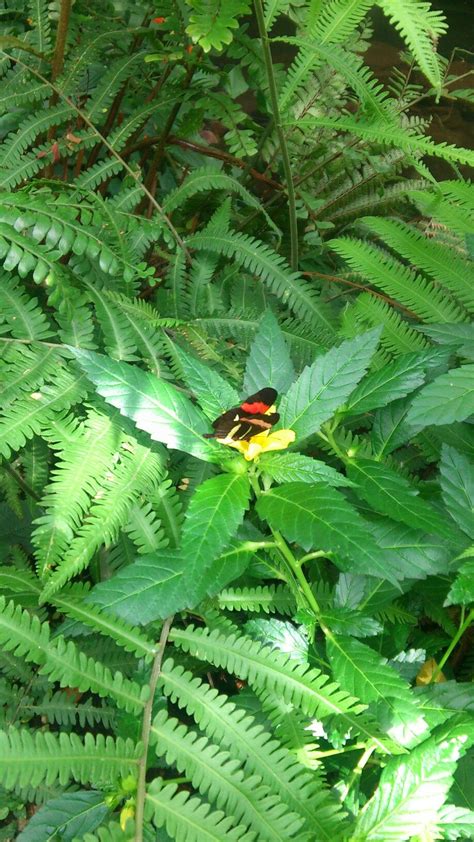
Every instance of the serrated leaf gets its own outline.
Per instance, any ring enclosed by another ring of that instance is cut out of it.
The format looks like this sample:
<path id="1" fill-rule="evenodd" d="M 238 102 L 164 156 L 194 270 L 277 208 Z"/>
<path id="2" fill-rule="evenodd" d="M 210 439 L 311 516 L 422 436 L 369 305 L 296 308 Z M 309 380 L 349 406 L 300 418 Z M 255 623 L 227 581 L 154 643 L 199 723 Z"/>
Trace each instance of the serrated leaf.
<path id="1" fill-rule="evenodd" d="M 252 343 L 247 361 L 244 382 L 245 395 L 249 395 L 267 386 L 275 388 L 280 394 L 285 393 L 295 378 L 295 372 L 286 343 L 277 321 L 271 310 L 267 310 L 261 320 L 255 338 Z"/>
<path id="2" fill-rule="evenodd" d="M 414 528 L 430 533 L 434 533 L 449 538 L 453 538 L 453 529 L 451 525 L 445 522 L 440 514 L 418 496 L 417 490 L 403 477 L 399 475 L 392 469 L 378 462 L 367 459 L 358 459 L 350 462 L 348 466 L 348 476 L 356 485 L 355 493 L 368 503 L 378 512 Z"/>
<path id="3" fill-rule="evenodd" d="M 379 459 L 395 450 L 413 438 L 424 425 L 412 425 L 407 422 L 407 417 L 411 404 L 411 396 L 392 402 L 378 410 L 375 415 L 371 435 L 371 442 L 374 455 Z"/>
<path id="4" fill-rule="evenodd" d="M 441 375 L 424 387 L 415 398 L 407 418 L 408 422 L 412 424 L 422 423 L 424 426 L 449 424 L 453 422 L 464 420 L 474 413 L 474 363 L 447 372 Z"/>
<path id="5" fill-rule="evenodd" d="M 369 523 L 369 529 L 373 537 L 381 549 L 381 555 L 388 569 L 397 569 L 400 579 L 420 579 L 445 573 L 452 555 L 452 548 L 448 542 L 444 543 L 442 539 L 431 536 L 402 524 L 393 522 L 385 518 L 381 518 Z"/>
<path id="6" fill-rule="evenodd" d="M 395 583 L 398 578 L 398 570 L 389 571 L 381 557 L 380 549 L 371 537 L 366 523 L 340 492 L 323 484 L 310 486 L 304 483 L 294 482 L 272 489 L 261 496 L 257 504 L 258 515 L 267 520 L 271 526 L 281 531 L 290 542 L 297 542 L 304 550 L 319 549 L 335 554 L 335 561 L 340 569 L 387 579 Z"/>
<path id="7" fill-rule="evenodd" d="M 443 444 L 440 466 L 440 481 L 444 503 L 453 518 L 464 532 L 474 540 L 474 461 L 470 460 L 466 455 L 459 453 L 453 448 Z"/>
<path id="8" fill-rule="evenodd" d="M 470 559 L 463 563 L 459 569 L 455 580 L 449 592 L 445 601 L 445 605 L 457 604 L 466 605 L 474 602 L 474 559 Z M 472 551 L 474 555 L 474 547 Z"/>
<path id="9" fill-rule="evenodd" d="M 425 366 L 424 355 L 414 353 L 400 356 L 398 359 L 367 375 L 351 394 L 349 399 L 343 409 L 344 415 L 357 415 L 379 407 L 384 406 L 390 402 L 404 397 L 423 383 Z"/>
<path id="10" fill-rule="evenodd" d="M 164 619 L 177 611 L 190 607 L 185 589 L 186 564 L 178 550 L 166 549 L 156 553 L 140 557 L 139 560 L 123 568 L 113 577 L 95 586 L 84 602 L 90 602 L 107 609 L 134 624 L 144 624 L 159 619 Z"/>
<path id="11" fill-rule="evenodd" d="M 66 792 L 61 795 L 46 802 L 32 817 L 25 828 L 17 837 L 18 842 L 48 842 L 53 839 L 59 834 L 62 842 L 70 842 L 75 838 L 81 837 L 87 833 L 92 833 L 103 821 L 110 809 L 106 803 L 102 792 L 91 791 Z"/>
<path id="12" fill-rule="evenodd" d="M 379 341 L 382 328 L 376 328 L 342 343 L 339 347 L 335 347 L 315 361 L 312 366 L 306 367 L 283 399 L 280 406 L 281 423 L 284 428 L 294 429 L 298 442 L 319 430 L 322 424 L 331 417 L 334 413 L 347 399 L 365 373 Z"/>
<path id="13" fill-rule="evenodd" d="M 250 494 L 250 484 L 246 475 L 226 473 L 207 480 L 198 487 L 187 510 L 182 535 L 182 552 L 187 561 L 187 575 L 186 588 L 189 599 L 195 604 L 206 592 L 212 584 L 212 563 L 226 547 L 242 521 L 249 502 Z"/>
<path id="14" fill-rule="evenodd" d="M 87 375 L 107 402 L 119 409 L 121 414 L 133 420 L 137 427 L 149 433 L 152 439 L 162 442 L 171 448 L 181 450 L 206 461 L 217 461 L 219 457 L 217 445 L 204 439 L 201 432 L 205 430 L 207 423 L 205 417 L 185 396 L 169 383 L 157 378 L 153 375 L 127 363 L 117 361 L 96 353 L 69 348 Z"/>
<path id="15" fill-rule="evenodd" d="M 260 468 L 278 483 L 284 483 L 297 481 L 311 484 L 320 482 L 324 482 L 331 486 L 348 486 L 352 485 L 351 481 L 333 468 L 322 461 L 297 453 L 288 452 L 284 453 L 265 453 L 260 458 Z"/>
<path id="16" fill-rule="evenodd" d="M 409 756 L 390 760 L 382 773 L 379 785 L 374 795 L 363 808 L 357 820 L 354 839 L 363 841 L 396 842 L 416 836 L 423 836 L 436 826 L 439 811 L 443 805 L 452 784 L 457 761 L 472 740 L 472 724 L 468 724 L 461 716 L 431 738 L 415 748 Z"/>
<path id="17" fill-rule="evenodd" d="M 173 346 L 173 353 L 177 358 L 185 381 L 188 387 L 195 395 L 203 411 L 209 420 L 213 421 L 226 410 L 241 403 L 237 392 L 231 385 L 212 368 L 193 357 L 178 346 Z"/>

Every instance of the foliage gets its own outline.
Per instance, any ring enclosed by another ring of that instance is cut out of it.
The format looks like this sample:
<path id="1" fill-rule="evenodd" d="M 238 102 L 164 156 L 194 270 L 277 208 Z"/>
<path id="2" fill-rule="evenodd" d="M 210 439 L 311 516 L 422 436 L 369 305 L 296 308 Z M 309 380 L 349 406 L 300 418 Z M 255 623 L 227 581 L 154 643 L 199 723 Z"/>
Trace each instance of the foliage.
<path id="1" fill-rule="evenodd" d="M 452 67 L 435 46 L 448 27 L 444 15 L 420 0 L 380 0 L 378 5 L 407 50 L 386 86 L 367 65 L 373 0 L 163 0 L 159 9 L 137 2 L 6 2 L 2 3 L 0 130 L 0 839 L 119 842 L 134 839 L 355 842 L 471 838 L 474 831 L 472 653 L 474 550 L 474 333 L 471 271 L 474 191 L 462 168 L 474 161 L 469 150 L 434 139 L 417 106 L 460 96 Z M 209 436 L 215 418 L 266 386 L 277 390 L 278 425 L 245 456 Z"/>

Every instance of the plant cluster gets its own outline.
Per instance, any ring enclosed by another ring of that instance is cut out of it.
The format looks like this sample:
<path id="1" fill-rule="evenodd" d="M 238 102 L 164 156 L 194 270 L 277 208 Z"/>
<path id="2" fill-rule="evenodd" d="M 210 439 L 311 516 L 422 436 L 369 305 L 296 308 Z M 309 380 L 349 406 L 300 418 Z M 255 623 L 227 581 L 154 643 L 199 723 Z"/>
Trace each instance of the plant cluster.
<path id="1" fill-rule="evenodd" d="M 0 45 L 0 457 L 0 839 L 24 842 L 124 842 L 128 840 L 358 842 L 473 838 L 474 829 L 473 747 L 474 495 L 474 293 L 471 281 L 474 191 L 465 174 L 474 157 L 469 150 L 434 141 L 418 106 L 442 97 L 468 103 L 472 94 L 435 47 L 447 29 L 444 15 L 422 0 L 379 0 L 378 5 L 402 38 L 406 52 L 385 88 L 363 60 L 372 35 L 370 0 L 163 0 L 159 9 L 146 3 L 3 0 Z M 207 436 L 217 416 L 267 386 L 277 391 L 278 424 L 234 448 Z M 434 158 L 447 168 L 442 181 L 431 173 Z"/>

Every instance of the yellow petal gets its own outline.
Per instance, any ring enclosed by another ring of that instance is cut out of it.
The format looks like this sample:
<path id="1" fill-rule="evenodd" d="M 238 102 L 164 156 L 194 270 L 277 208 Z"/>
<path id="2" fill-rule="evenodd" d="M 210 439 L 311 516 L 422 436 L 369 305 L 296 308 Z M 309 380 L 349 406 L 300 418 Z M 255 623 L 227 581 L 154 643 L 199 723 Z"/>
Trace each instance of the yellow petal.
<path id="1" fill-rule="evenodd" d="M 253 436 L 248 440 L 243 440 L 235 441 L 230 438 L 218 439 L 219 443 L 232 447 L 240 452 L 247 461 L 251 461 L 258 457 L 262 452 L 285 449 L 295 440 L 295 435 L 294 431 L 287 429 L 284 429 L 273 432 L 266 430 Z"/>

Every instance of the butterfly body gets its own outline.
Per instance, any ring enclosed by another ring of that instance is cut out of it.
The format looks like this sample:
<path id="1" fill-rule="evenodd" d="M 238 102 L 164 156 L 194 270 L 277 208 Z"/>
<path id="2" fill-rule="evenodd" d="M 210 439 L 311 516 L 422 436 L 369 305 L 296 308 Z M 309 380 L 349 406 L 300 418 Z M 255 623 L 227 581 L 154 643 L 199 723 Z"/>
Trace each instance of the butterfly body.
<path id="1" fill-rule="evenodd" d="M 235 441 L 241 441 L 248 440 L 253 436 L 271 429 L 279 419 L 279 412 L 269 412 L 278 396 L 276 390 L 267 386 L 249 397 L 239 406 L 229 409 L 217 418 L 213 423 L 214 432 L 210 434 L 205 434 L 203 438 L 212 438 Z"/>

